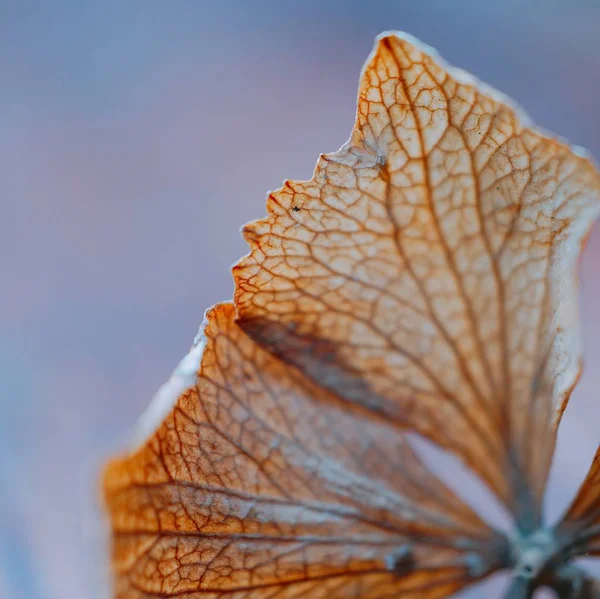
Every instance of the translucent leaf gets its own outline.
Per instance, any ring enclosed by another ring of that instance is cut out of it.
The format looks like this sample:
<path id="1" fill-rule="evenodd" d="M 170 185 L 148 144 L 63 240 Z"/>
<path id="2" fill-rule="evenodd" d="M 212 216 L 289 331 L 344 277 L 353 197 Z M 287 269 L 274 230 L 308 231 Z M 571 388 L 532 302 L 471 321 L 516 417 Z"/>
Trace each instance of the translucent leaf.
<path id="1" fill-rule="evenodd" d="M 203 335 L 190 355 L 199 357 L 196 383 L 181 393 L 161 424 L 139 448 L 108 465 L 104 478 L 105 500 L 111 520 L 116 599 L 183 597 L 187 599 L 246 598 L 325 598 L 444 597 L 497 568 L 504 544 L 478 517 L 425 469 L 395 427 L 312 383 L 302 373 L 273 357 L 248 337 L 234 322 L 235 310 L 232 304 L 222 304 L 207 312 Z"/>
<path id="2" fill-rule="evenodd" d="M 558 528 L 559 536 L 565 539 L 565 543 L 579 555 L 600 555 L 600 446 L 599 446 L 587 476 L 580 488 L 578 493 Z"/>
<path id="3" fill-rule="evenodd" d="M 414 429 L 462 457 L 514 513 L 522 530 L 534 530 L 540 521 L 541 501 L 554 448 L 557 425 L 580 370 L 576 261 L 599 206 L 600 178 L 586 157 L 530 125 L 522 113 L 505 98 L 459 71 L 448 67 L 428 49 L 403 34 L 383 34 L 364 68 L 360 84 L 357 117 L 350 139 L 337 153 L 321 155 L 311 181 L 288 181 L 267 199 L 268 217 L 243 228 L 252 252 L 235 267 L 235 299 L 241 326 L 264 346 L 346 400 L 403 427 Z"/>
<path id="4" fill-rule="evenodd" d="M 600 203 L 600 176 L 580 152 L 534 128 L 508 100 L 440 60 L 407 35 L 382 34 L 362 73 L 356 122 L 349 141 L 338 152 L 321 156 L 311 181 L 286 183 L 269 197 L 267 218 L 244 227 L 252 252 L 235 266 L 235 304 L 221 304 L 208 311 L 202 334 L 141 425 L 137 449 L 109 464 L 104 475 L 104 497 L 110 517 L 116 599 L 179 598 L 192 599 L 354 599 L 443 598 L 500 568 L 513 568 L 512 593 L 530 594 L 543 583 L 561 592 L 596 593 L 595 583 L 570 564 L 572 556 L 598 552 L 598 458 L 563 524 L 549 531 L 541 523 L 541 503 L 560 419 L 580 370 L 576 261 Z M 513 512 L 519 534 L 509 541 L 494 531 L 425 468 L 406 440 L 405 430 L 418 432 L 461 457 Z"/>

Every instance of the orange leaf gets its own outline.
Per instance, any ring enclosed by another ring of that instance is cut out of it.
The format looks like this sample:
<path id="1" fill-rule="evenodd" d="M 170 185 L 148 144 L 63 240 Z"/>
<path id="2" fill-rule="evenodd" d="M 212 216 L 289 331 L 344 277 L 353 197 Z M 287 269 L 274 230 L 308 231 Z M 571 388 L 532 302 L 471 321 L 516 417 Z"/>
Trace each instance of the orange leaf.
<path id="1" fill-rule="evenodd" d="M 577 495 L 563 519 L 557 528 L 559 536 L 564 539 L 564 543 L 575 553 L 579 555 L 600 555 L 600 446 L 599 446 L 587 476 L 581 486 Z"/>
<path id="2" fill-rule="evenodd" d="M 396 428 L 311 383 L 301 373 L 277 360 L 246 336 L 234 322 L 235 310 L 232 304 L 222 304 L 207 312 L 197 384 L 185 390 L 160 426 L 139 449 L 109 465 L 105 473 L 105 498 L 113 526 L 113 563 L 116 574 L 116 598 L 129 599 L 152 597 L 297 597 L 332 598 L 371 597 L 442 597 L 496 568 L 502 541 L 470 510 L 424 468 Z"/>
<path id="3" fill-rule="evenodd" d="M 598 536 L 598 457 L 563 523 L 551 530 L 542 523 L 541 506 L 559 422 L 580 371 L 576 260 L 600 205 L 600 175 L 583 155 L 534 128 L 506 98 L 446 64 L 406 34 L 382 34 L 362 73 L 356 122 L 349 141 L 337 153 L 322 155 L 310 182 L 287 182 L 269 197 L 267 218 L 244 227 L 252 252 L 234 267 L 235 301 L 208 310 L 202 334 L 143 422 L 138 448 L 109 464 L 104 475 L 104 498 L 111 519 L 115 598 L 354 599 L 445 597 L 500 568 L 511 567 L 516 573 L 508 597 L 526 597 L 543 583 L 573 597 L 593 596 L 598 586 L 570 564 L 572 556 L 596 551 Z M 418 432 L 461 457 L 512 511 L 518 533 L 510 541 L 492 529 L 424 467 L 410 445 L 404 430 Z"/>
<path id="4" fill-rule="evenodd" d="M 541 519 L 541 501 L 554 448 L 557 425 L 580 370 L 576 264 L 584 239 L 599 209 L 600 177 L 586 158 L 535 128 L 508 100 L 432 55 L 431 51 L 401 33 L 380 36 L 361 78 L 356 122 L 349 141 L 336 153 L 321 156 L 310 182 L 288 181 L 267 199 L 268 217 L 243 228 L 252 252 L 233 269 L 236 282 L 235 300 L 241 326 L 261 344 L 351 402 L 382 415 L 399 426 L 413 428 L 458 455 L 486 481 L 527 530 L 535 530 Z"/>

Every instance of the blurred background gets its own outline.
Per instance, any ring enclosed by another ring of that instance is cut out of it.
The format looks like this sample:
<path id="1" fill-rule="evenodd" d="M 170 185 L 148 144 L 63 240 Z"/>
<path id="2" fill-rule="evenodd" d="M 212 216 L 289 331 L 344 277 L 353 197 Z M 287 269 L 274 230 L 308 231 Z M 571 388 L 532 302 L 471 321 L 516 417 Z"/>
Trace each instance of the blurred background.
<path id="1" fill-rule="evenodd" d="M 206 307 L 232 296 L 230 264 L 247 251 L 238 232 L 241 223 L 264 214 L 264 197 L 285 178 L 309 179 L 319 152 L 336 150 L 347 138 L 353 121 L 358 74 L 377 33 L 388 28 L 406 30 L 439 50 L 443 56 L 517 99 L 539 124 L 600 155 L 600 3 L 596 0 L 556 0 L 270 1 L 165 1 L 40 2 L 0 1 L 0 162 L 1 176 L 0 247 L 0 599 L 108 599 L 102 529 L 97 506 L 97 473 L 104 458 L 122 446 L 136 419 L 190 346 Z M 549 515 L 558 515 L 584 476 L 598 441 L 600 364 L 600 276 L 600 231 L 593 233 L 583 264 L 583 305 L 587 368 L 564 419 L 548 503 Z M 469 593 L 468 597 L 495 597 L 504 581 L 498 580 Z"/>

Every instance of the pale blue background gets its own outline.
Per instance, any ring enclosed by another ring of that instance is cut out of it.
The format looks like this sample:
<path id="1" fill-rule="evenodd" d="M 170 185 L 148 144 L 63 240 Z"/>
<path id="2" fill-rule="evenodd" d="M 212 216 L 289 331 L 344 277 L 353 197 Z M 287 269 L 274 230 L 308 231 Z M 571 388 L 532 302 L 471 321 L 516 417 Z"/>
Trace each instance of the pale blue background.
<path id="1" fill-rule="evenodd" d="M 318 152 L 336 150 L 347 138 L 352 123 L 358 74 L 377 32 L 402 28 L 439 49 L 445 57 L 518 99 L 540 124 L 588 147 L 600 158 L 600 4 L 597 0 L 281 1 L 46 1 L 0 1 L 0 523 L 0 599 L 106 599 L 102 538 L 94 497 L 98 464 L 122 442 L 138 415 L 190 345 L 206 307 L 231 295 L 230 264 L 246 251 L 237 231 L 242 222 L 263 215 L 265 193 L 286 178 L 309 178 Z M 587 370 L 565 419 L 548 510 L 558 514 L 582 477 L 598 441 L 600 364 L 599 268 L 600 236 L 596 231 L 584 262 Z"/>

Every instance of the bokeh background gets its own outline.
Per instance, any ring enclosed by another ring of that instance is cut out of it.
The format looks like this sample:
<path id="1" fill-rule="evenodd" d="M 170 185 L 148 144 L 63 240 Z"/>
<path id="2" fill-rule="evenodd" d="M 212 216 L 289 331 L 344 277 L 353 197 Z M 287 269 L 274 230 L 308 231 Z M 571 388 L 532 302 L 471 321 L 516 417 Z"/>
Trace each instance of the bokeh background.
<path id="1" fill-rule="evenodd" d="M 266 191 L 279 186 L 283 178 L 309 178 L 319 152 L 336 150 L 347 138 L 353 121 L 358 74 L 378 32 L 402 28 L 434 46 L 448 59 L 518 99 L 537 122 L 600 155 L 600 3 L 596 0 L 548 0 L 276 1 L 104 0 L 100 2 L 36 2 L 3 0 L 0 9 L 0 599 L 108 599 L 102 529 L 97 506 L 97 473 L 103 458 L 123 445 L 136 419 L 191 344 L 205 308 L 232 295 L 230 264 L 247 251 L 237 231 L 243 222 L 263 215 Z M 600 231 L 594 232 L 584 260 L 583 314 L 588 367 L 568 409 L 561 432 L 548 505 L 550 516 L 559 514 L 586 471 L 599 437 L 600 329 Z M 497 580 L 467 596 L 495 598 L 504 581 Z M 484 495 L 473 489 L 472 500 L 486 510 Z"/>

